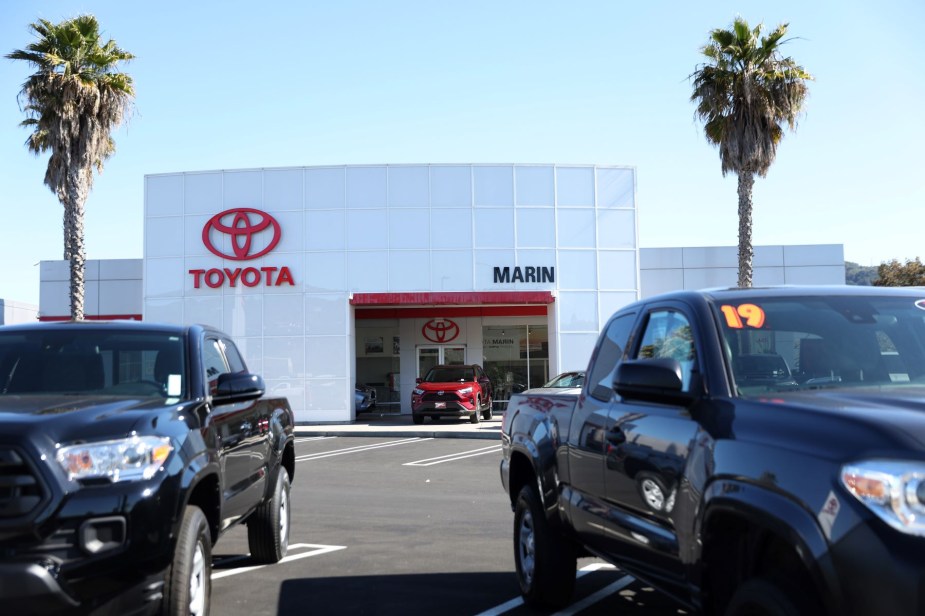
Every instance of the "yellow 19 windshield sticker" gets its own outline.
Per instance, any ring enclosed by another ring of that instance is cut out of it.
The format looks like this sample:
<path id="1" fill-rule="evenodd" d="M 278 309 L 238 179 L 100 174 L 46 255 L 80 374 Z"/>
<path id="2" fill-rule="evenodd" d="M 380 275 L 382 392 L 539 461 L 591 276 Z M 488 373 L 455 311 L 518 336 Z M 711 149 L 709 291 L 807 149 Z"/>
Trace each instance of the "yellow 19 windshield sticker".
<path id="1" fill-rule="evenodd" d="M 754 328 L 761 328 L 765 321 L 765 313 L 761 307 L 753 304 L 742 304 L 738 306 L 726 305 L 721 305 L 721 310 L 725 316 L 728 327 L 736 329 L 740 329 L 746 326 Z"/>

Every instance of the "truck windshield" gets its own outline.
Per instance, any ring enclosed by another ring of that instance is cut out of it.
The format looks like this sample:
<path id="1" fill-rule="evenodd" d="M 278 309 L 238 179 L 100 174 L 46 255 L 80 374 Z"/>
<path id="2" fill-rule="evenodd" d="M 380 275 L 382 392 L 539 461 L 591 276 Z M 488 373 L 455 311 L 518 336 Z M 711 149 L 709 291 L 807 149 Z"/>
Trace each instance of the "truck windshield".
<path id="1" fill-rule="evenodd" d="M 71 330 L 20 331 L 0 332 L 0 395 L 70 394 L 176 398 L 185 396 L 187 385 L 185 349 L 181 336 L 167 332 L 145 332 L 82 328 Z"/>
<path id="2" fill-rule="evenodd" d="M 450 367 L 436 367 L 431 369 L 425 377 L 424 382 L 461 382 L 474 381 L 474 374 L 472 369 L 462 366 L 454 366 Z"/>
<path id="3" fill-rule="evenodd" d="M 905 387 L 911 384 L 925 385 L 925 301 L 910 297 L 832 296 L 808 296 L 804 297 L 767 297 L 716 303 L 718 317 L 723 326 L 727 359 L 731 367 L 738 393 L 743 396 L 760 395 L 770 391 L 800 390 L 874 386 L 880 388 Z"/>

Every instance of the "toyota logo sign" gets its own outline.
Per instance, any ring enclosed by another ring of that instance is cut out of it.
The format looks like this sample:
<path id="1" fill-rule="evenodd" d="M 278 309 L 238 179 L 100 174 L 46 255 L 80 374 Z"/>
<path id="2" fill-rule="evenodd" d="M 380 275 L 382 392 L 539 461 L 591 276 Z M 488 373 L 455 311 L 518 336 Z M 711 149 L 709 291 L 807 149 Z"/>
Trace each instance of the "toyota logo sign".
<path id="1" fill-rule="evenodd" d="M 208 250 L 217 256 L 234 261 L 239 261 L 255 259 L 267 254 L 275 248 L 281 238 L 280 224 L 270 215 L 265 212 L 251 208 L 233 208 L 219 213 L 207 221 L 203 228 L 202 235 L 202 242 Z M 213 230 L 217 234 L 230 236 L 232 255 L 221 251 L 213 242 Z M 256 245 L 264 247 L 255 250 Z"/>
<path id="2" fill-rule="evenodd" d="M 454 322 L 448 319 L 434 319 L 424 324 L 422 331 L 423 336 L 428 340 L 435 343 L 443 343 L 452 341 L 459 335 L 460 331 L 459 326 Z"/>

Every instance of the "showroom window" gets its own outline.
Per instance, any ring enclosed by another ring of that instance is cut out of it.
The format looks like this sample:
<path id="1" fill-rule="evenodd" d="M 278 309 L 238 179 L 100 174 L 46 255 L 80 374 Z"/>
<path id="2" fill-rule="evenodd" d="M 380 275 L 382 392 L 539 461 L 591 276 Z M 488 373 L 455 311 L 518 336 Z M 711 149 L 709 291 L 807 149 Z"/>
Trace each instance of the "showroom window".
<path id="1" fill-rule="evenodd" d="M 400 347 L 398 321 L 382 319 L 357 322 L 356 331 L 356 383 L 374 389 L 376 393 L 376 409 L 381 412 L 400 412 L 399 372 L 400 360 L 399 355 Z"/>
<path id="2" fill-rule="evenodd" d="M 483 366 L 494 386 L 494 401 L 499 410 L 504 410 L 511 395 L 533 387 L 539 387 L 549 379 L 548 327 L 544 325 L 494 325 L 483 327 L 483 349 L 484 357 Z"/>

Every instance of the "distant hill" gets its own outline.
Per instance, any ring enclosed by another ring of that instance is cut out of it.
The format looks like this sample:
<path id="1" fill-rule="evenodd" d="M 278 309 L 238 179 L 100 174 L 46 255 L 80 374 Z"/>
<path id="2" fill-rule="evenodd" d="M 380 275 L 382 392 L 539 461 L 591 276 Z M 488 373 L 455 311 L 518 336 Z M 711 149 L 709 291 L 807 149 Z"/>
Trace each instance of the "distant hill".
<path id="1" fill-rule="evenodd" d="M 857 263 L 846 261 L 845 264 L 846 274 L 845 278 L 848 285 L 867 286 L 871 286 L 878 277 L 878 266 L 862 266 Z"/>

